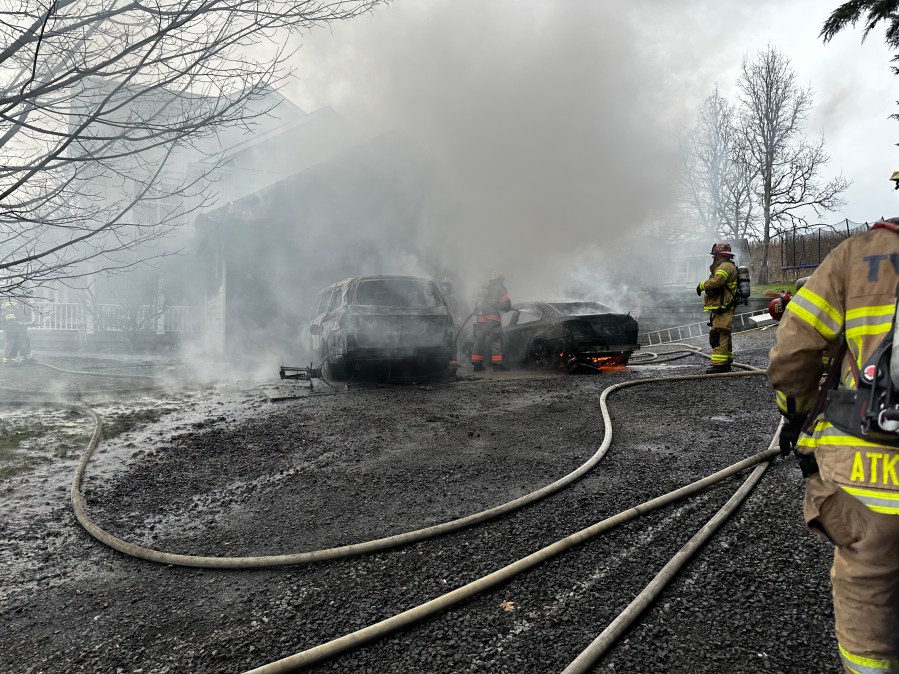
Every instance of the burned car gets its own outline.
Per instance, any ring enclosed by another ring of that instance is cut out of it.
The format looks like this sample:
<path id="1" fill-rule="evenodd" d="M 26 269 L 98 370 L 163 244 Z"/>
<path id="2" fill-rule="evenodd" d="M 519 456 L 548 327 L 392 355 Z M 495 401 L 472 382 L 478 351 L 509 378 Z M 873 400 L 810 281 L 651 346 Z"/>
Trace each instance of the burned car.
<path id="1" fill-rule="evenodd" d="M 454 323 L 446 302 L 435 283 L 428 279 L 406 276 L 372 276 L 346 279 L 324 289 L 318 296 L 315 313 L 308 327 L 309 349 L 314 361 L 322 363 L 325 376 L 338 380 L 383 371 L 388 378 L 449 374 L 455 366 Z"/>
<path id="2" fill-rule="evenodd" d="M 513 305 L 512 310 L 503 316 L 503 342 L 504 356 L 507 363 L 540 368 L 562 367 L 571 370 L 626 365 L 633 351 L 638 349 L 638 322 L 627 313 L 618 313 L 606 306 L 596 302 L 576 300 L 541 301 Z"/>

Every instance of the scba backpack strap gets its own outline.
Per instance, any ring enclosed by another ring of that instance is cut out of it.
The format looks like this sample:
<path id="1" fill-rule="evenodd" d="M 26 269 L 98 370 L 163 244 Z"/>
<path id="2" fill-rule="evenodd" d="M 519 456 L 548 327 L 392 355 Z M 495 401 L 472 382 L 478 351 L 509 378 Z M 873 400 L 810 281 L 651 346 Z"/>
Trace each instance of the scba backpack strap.
<path id="1" fill-rule="evenodd" d="M 897 327 L 897 312 L 899 308 L 899 285 L 897 285 L 897 293 L 891 326 L 869 359 L 859 369 L 851 353 L 847 353 L 857 389 L 838 389 L 828 391 L 825 418 L 836 427 L 856 437 L 878 443 L 899 447 L 899 387 L 891 375 L 895 369 L 899 374 L 899 362 L 892 366 L 894 345 L 899 346 L 899 338 L 895 334 Z M 895 361 L 899 361 L 898 347 Z"/>

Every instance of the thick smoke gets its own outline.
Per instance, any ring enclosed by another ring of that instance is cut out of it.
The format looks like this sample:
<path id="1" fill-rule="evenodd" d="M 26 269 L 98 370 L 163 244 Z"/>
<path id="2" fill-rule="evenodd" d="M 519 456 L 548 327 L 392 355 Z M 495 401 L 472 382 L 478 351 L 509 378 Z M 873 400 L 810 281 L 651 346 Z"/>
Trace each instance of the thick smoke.
<path id="1" fill-rule="evenodd" d="M 580 267 L 578 252 L 603 250 L 604 278 L 615 279 L 616 266 L 625 272 L 630 261 L 609 253 L 621 249 L 621 238 L 639 234 L 645 223 L 663 218 L 671 199 L 674 143 L 683 112 L 682 82 L 672 78 L 663 53 L 643 37 L 649 3 L 524 2 L 508 0 L 486 3 L 473 1 L 398 3 L 363 20 L 334 27 L 334 33 L 312 36 L 300 53 L 296 98 L 303 104 L 330 104 L 367 129 L 398 129 L 419 142 L 436 161 L 441 182 L 432 192 L 419 233 L 418 248 L 427 259 L 437 258 L 469 296 L 492 269 L 504 270 L 514 299 L 560 296 L 573 286 L 584 287 L 574 276 Z"/>
<path id="2" fill-rule="evenodd" d="M 406 140 L 428 156 L 426 201 L 397 204 L 397 213 L 418 209 L 411 255 L 407 233 L 385 221 L 356 221 L 368 237 L 347 253 L 320 244 L 327 236 L 310 236 L 317 223 L 310 213 L 296 214 L 305 244 L 301 258 L 329 260 L 324 271 L 309 264 L 309 274 L 297 283 L 296 264 L 282 270 L 271 255 L 264 256 L 274 306 L 290 307 L 307 319 L 310 303 L 321 288 L 345 276 L 381 273 L 451 278 L 461 301 L 471 306 L 477 289 L 494 269 L 504 271 L 513 301 L 578 295 L 639 315 L 641 308 L 632 290 L 661 283 L 665 228 L 674 208 L 678 132 L 694 122 L 697 108 L 717 82 L 732 100 L 742 57 L 772 43 L 787 50 L 799 43 L 823 50 L 816 33 L 825 11 L 805 1 L 799 9 L 768 1 L 753 6 L 697 0 L 687 3 L 670 0 L 638 0 L 626 3 L 531 0 L 409 0 L 378 9 L 370 16 L 310 33 L 296 56 L 296 82 L 283 93 L 309 112 L 329 105 L 373 138 L 386 132 Z M 398 184 L 422 185 L 422 163 L 400 163 Z M 832 97 L 823 96 L 822 119 L 837 119 L 841 110 Z M 336 231 L 326 217 L 317 222 L 318 232 Z M 274 330 L 265 326 L 257 341 L 264 342 Z M 287 221 L 295 215 L 289 207 L 278 219 Z M 333 172 L 322 174 L 334 183 L 341 175 Z M 402 195 L 385 193 L 384 199 L 403 200 Z M 402 251 L 390 244 L 403 236 Z M 370 240 L 373 255 L 363 254 Z"/>

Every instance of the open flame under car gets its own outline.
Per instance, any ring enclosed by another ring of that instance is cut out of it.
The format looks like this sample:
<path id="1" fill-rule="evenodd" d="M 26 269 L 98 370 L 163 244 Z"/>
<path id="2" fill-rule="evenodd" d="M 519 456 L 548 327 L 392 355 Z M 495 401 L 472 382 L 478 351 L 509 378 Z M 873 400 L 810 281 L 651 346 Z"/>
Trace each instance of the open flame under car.
<path id="1" fill-rule="evenodd" d="M 599 303 L 580 300 L 561 300 L 557 301 L 531 302 L 513 305 L 512 310 L 503 316 L 503 338 L 504 360 L 513 365 L 539 368 L 602 369 L 626 366 L 633 351 L 638 349 L 638 321 L 627 313 L 619 313 Z"/>

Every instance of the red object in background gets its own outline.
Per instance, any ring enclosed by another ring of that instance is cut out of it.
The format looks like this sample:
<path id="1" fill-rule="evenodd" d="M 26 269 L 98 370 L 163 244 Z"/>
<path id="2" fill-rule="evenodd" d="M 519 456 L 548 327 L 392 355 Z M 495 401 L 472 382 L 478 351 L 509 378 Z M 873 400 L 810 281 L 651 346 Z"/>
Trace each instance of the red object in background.
<path id="1" fill-rule="evenodd" d="M 768 308 L 768 312 L 772 319 L 779 322 L 782 316 L 784 311 L 792 296 L 790 291 L 784 291 L 775 299 L 770 302 Z"/>

